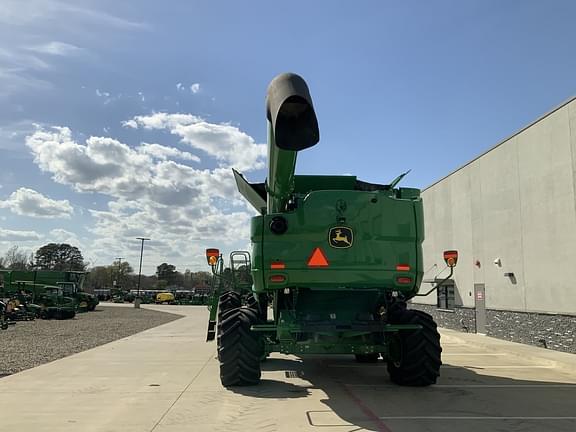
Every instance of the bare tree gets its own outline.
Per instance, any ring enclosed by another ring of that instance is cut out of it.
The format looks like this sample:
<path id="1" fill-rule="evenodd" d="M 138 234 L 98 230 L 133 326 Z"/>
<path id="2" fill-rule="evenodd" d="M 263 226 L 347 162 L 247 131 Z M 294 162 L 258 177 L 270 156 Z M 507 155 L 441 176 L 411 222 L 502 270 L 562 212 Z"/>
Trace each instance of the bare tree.
<path id="1" fill-rule="evenodd" d="M 13 270 L 29 270 L 32 266 L 32 255 L 15 245 L 10 248 L 1 259 L 0 263 L 0 267 L 1 267 Z"/>

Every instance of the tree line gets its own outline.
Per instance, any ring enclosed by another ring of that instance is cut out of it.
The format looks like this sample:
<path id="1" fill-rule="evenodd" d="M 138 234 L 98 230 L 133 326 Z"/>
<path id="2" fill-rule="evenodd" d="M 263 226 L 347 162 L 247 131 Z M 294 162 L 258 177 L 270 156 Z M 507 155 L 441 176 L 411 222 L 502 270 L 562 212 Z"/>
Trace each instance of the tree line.
<path id="1" fill-rule="evenodd" d="M 33 253 L 26 252 L 17 246 L 11 247 L 0 259 L 0 269 L 19 270 L 85 271 L 90 271 L 84 287 L 89 291 L 116 287 L 127 290 L 136 289 L 138 285 L 138 276 L 128 261 L 117 261 L 108 265 L 89 268 L 78 248 L 65 243 L 50 243 L 43 246 Z M 151 276 L 141 275 L 140 289 L 164 289 L 175 286 L 179 289 L 207 288 L 210 283 L 211 274 L 203 271 L 197 272 L 192 272 L 188 269 L 183 273 L 177 271 L 174 265 L 167 263 L 161 263 L 157 268 L 156 274 Z"/>
<path id="2" fill-rule="evenodd" d="M 157 268 L 156 274 L 151 276 L 141 275 L 140 290 L 155 289 L 166 289 L 170 288 L 183 289 L 207 289 L 210 284 L 211 274 L 203 271 L 197 272 L 191 272 L 188 268 L 184 273 L 176 271 L 175 266 L 167 263 L 161 263 Z M 114 288 L 120 288 L 124 290 L 129 290 L 136 289 L 138 285 L 138 274 L 134 272 L 133 267 L 126 261 L 123 262 L 117 261 L 105 266 L 98 266 L 91 268 L 85 285 L 88 290 Z"/>
<path id="3" fill-rule="evenodd" d="M 77 247 L 64 243 L 50 243 L 41 247 L 34 253 L 29 253 L 21 249 L 17 246 L 13 246 L 2 256 L 0 256 L 0 268 L 14 270 L 44 270 L 67 271 L 85 271 L 87 267 L 81 252 Z"/>

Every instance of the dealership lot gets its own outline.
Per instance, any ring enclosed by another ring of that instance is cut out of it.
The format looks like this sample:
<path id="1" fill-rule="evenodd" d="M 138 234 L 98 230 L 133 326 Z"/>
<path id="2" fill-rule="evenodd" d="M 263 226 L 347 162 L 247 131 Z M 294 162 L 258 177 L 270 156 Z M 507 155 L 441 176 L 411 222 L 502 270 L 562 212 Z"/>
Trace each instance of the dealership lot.
<path id="1" fill-rule="evenodd" d="M 358 431 L 362 430 L 403 432 L 420 431 L 572 431 L 576 430 L 576 363 L 573 355 L 501 341 L 477 335 L 442 331 L 443 357 L 442 375 L 437 385 L 427 388 L 402 388 L 389 383 L 385 363 L 359 364 L 348 356 L 314 356 L 303 359 L 291 356 L 274 355 L 263 363 L 262 383 L 258 386 L 226 390 L 220 384 L 214 343 L 204 343 L 208 313 L 204 307 L 146 306 L 150 308 L 181 314 L 183 318 L 120 340 L 0 379 L 0 414 L 7 431 L 149 431 L 161 432 L 194 431 Z"/>

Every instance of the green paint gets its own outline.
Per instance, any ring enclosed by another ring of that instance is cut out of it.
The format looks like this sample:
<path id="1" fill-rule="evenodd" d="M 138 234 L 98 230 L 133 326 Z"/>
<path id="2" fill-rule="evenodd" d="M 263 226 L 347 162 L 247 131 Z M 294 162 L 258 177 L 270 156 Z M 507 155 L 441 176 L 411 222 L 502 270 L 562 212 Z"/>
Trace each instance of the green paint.
<path id="1" fill-rule="evenodd" d="M 253 291 L 260 301 L 271 300 L 274 310 L 274 320 L 251 328 L 263 336 L 267 352 L 338 354 L 388 352 L 388 334 L 421 328 L 413 325 L 387 325 L 386 310 L 394 301 L 406 301 L 417 294 L 422 278 L 422 242 L 424 238 L 423 209 L 419 189 L 395 187 L 404 175 L 397 177 L 391 185 L 370 184 L 360 181 L 354 176 L 333 176 L 295 175 L 297 151 L 314 145 L 317 141 L 317 125 L 307 88 L 299 80 L 289 81 L 269 90 L 268 109 L 268 176 L 266 184 L 250 184 L 240 174 L 235 173 L 238 189 L 260 214 L 252 218 L 251 225 Z M 321 267 L 309 267 L 309 258 L 318 247 L 329 264 Z M 272 223 L 280 220 L 288 226 L 284 232 L 272 229 Z M 410 266 L 409 271 L 397 271 L 398 264 Z M 285 266 L 280 269 L 271 268 L 272 264 Z M 409 282 L 400 282 L 397 278 L 409 278 Z"/>

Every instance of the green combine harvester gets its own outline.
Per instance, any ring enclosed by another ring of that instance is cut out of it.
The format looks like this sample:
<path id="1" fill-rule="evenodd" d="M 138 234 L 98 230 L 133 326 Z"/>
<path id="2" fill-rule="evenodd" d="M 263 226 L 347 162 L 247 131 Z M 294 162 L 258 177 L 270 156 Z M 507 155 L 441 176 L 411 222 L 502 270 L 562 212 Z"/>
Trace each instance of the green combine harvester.
<path id="1" fill-rule="evenodd" d="M 25 297 L 29 299 L 31 303 L 36 304 L 48 303 L 56 307 L 65 309 L 64 313 L 57 313 L 62 316 L 71 317 L 68 310 L 71 306 L 77 312 L 93 311 L 99 302 L 95 296 L 83 291 L 83 286 L 87 273 L 76 271 L 56 271 L 40 270 L 34 271 L 0 270 L 2 281 L 0 288 L 0 298 L 16 298 L 23 303 L 27 303 Z"/>
<path id="2" fill-rule="evenodd" d="M 295 175 L 296 153 L 319 143 L 319 129 L 308 88 L 304 80 L 296 74 L 281 74 L 269 85 L 266 106 L 269 132 L 268 175 L 266 183 L 249 184 L 240 173 L 234 172 L 239 191 L 260 214 L 251 220 L 252 256 L 248 258 L 253 281 L 237 284 L 232 277 L 224 278 L 222 257 L 217 249 L 207 249 L 207 258 L 215 276 L 215 299 L 211 307 L 207 339 L 212 340 L 217 335 L 221 382 L 226 387 L 258 384 L 261 376 L 260 362 L 271 352 L 299 355 L 314 354 L 350 354 L 363 363 L 385 360 L 392 382 L 408 386 L 427 386 L 436 383 L 441 364 L 440 336 L 433 318 L 424 312 L 408 308 L 407 301 L 417 295 L 423 277 L 422 244 L 424 237 L 423 207 L 419 189 L 398 187 L 405 173 L 386 185 L 363 182 L 352 176 L 329 176 Z M 458 255 L 456 251 L 445 251 L 444 256 L 451 277 Z M 269 315 L 269 304 L 274 312 Z"/>

